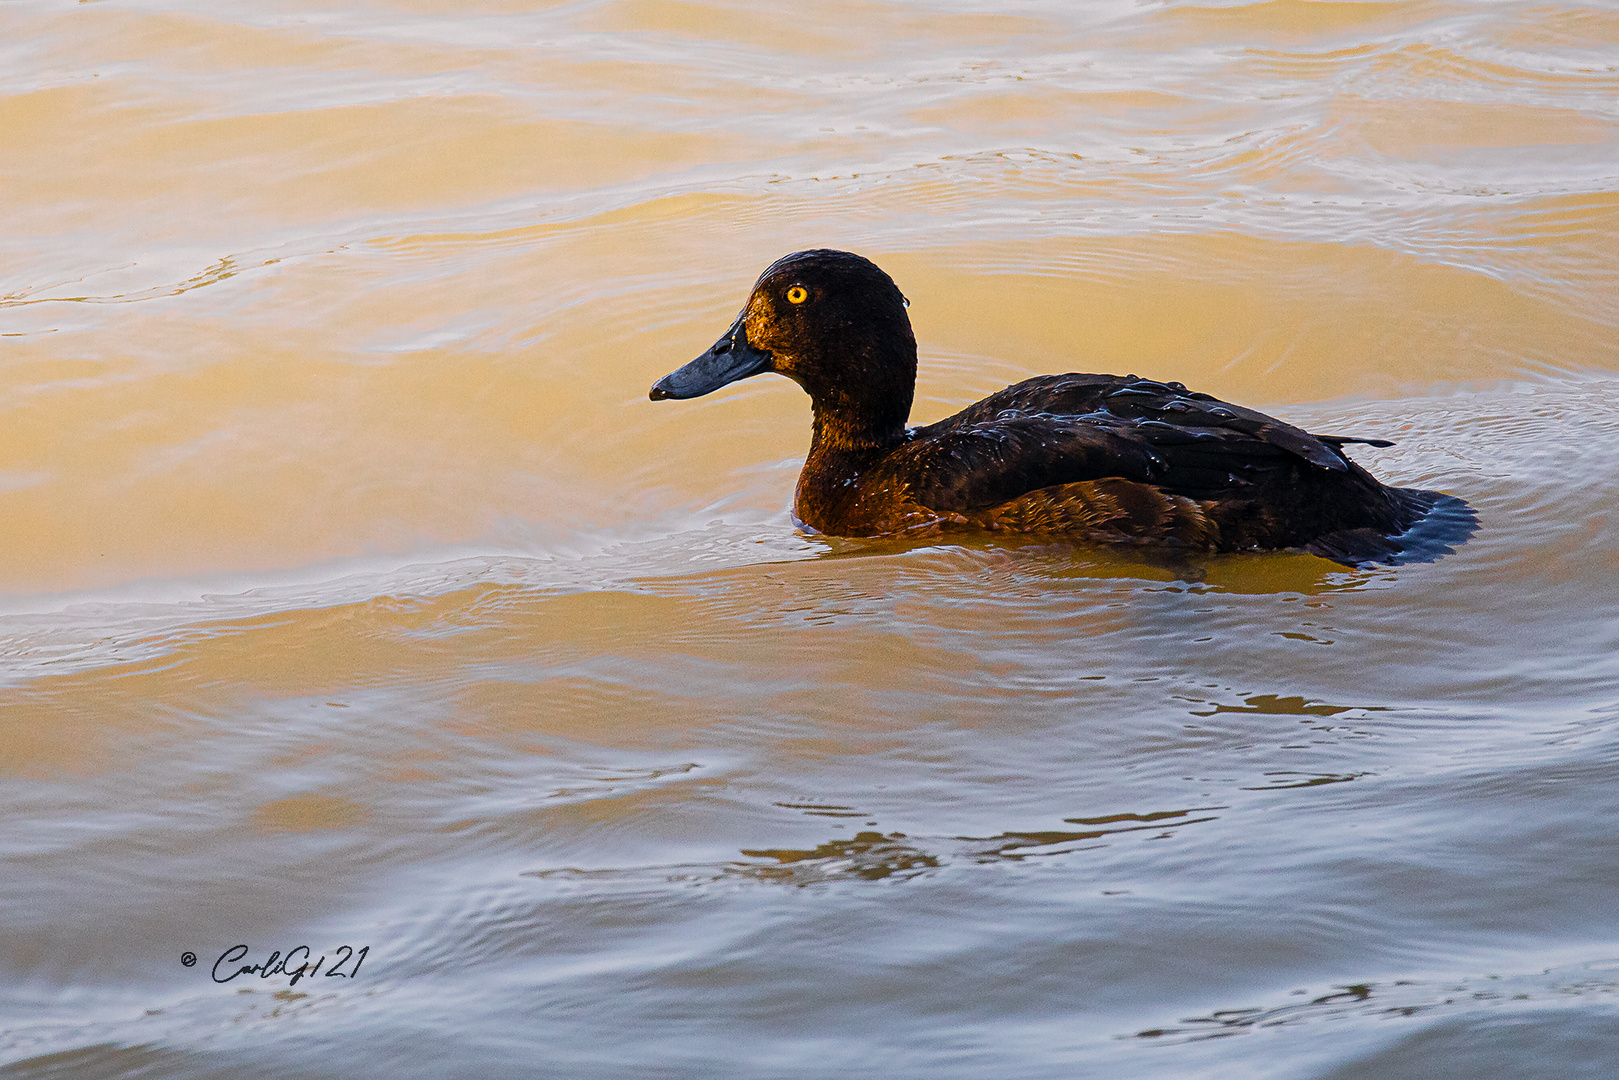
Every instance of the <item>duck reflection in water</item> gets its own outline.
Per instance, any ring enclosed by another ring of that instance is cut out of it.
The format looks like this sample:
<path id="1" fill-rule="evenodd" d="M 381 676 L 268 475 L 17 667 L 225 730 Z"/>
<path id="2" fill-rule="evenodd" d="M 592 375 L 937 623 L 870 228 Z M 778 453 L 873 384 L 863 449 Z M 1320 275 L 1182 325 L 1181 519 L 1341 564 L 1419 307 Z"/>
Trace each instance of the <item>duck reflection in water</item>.
<path id="1" fill-rule="evenodd" d="M 803 527 L 836 536 L 926 535 L 968 529 L 1065 536 L 1112 543 L 1155 544 L 1183 551 L 1226 552 L 1296 548 L 1349 565 L 1438 557 L 1471 534 L 1476 520 L 1465 502 L 1437 492 L 1384 486 L 1345 454 L 1346 444 L 1391 445 L 1383 440 L 1311 434 L 1269 416 L 1167 383 L 1127 375 L 1073 374 L 1038 376 L 1013 385 L 936 424 L 908 428 L 917 368 L 916 344 L 901 291 L 887 274 L 862 256 L 835 250 L 809 250 L 787 255 L 764 270 L 736 321 L 709 350 L 652 386 L 652 400 L 695 398 L 752 375 L 775 371 L 797 382 L 810 396 L 814 420 L 811 446 L 797 486 L 794 514 Z"/>

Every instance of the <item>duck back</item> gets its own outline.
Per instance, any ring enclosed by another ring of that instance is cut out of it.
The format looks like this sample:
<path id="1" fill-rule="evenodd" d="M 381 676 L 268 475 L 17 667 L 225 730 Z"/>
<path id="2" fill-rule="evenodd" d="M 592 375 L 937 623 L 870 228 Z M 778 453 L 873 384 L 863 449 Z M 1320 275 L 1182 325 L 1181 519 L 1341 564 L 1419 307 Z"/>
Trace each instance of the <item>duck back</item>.
<path id="1" fill-rule="evenodd" d="M 1167 383 L 1127 376 L 1072 374 L 1036 377 L 1007 388 L 938 423 L 911 430 L 903 444 L 865 461 L 809 458 L 799 487 L 798 517 L 821 531 L 849 535 L 942 531 L 965 527 L 1031 533 L 1060 533 L 1113 542 L 1152 542 L 1206 552 L 1298 547 L 1347 564 L 1386 559 L 1403 550 L 1399 537 L 1444 498 L 1436 493 L 1383 486 L 1343 452 L 1347 443 L 1389 444 L 1380 440 L 1314 435 L 1272 417 Z"/>

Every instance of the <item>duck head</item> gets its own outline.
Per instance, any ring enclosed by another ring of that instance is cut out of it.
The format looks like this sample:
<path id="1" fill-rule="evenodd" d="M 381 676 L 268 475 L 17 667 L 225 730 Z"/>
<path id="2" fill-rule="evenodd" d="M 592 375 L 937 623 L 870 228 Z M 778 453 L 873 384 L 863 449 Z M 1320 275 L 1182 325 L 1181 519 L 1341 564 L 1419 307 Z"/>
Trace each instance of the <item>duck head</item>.
<path id="1" fill-rule="evenodd" d="M 883 446 L 903 441 L 914 390 L 916 371 L 916 343 L 905 308 L 906 301 L 890 277 L 867 259 L 852 253 L 823 249 L 797 252 L 781 258 L 763 272 L 733 326 L 705 353 L 657 382 L 649 393 L 652 400 L 700 397 L 732 382 L 765 372 L 779 373 L 798 383 L 811 396 L 817 439 L 848 447 Z"/>

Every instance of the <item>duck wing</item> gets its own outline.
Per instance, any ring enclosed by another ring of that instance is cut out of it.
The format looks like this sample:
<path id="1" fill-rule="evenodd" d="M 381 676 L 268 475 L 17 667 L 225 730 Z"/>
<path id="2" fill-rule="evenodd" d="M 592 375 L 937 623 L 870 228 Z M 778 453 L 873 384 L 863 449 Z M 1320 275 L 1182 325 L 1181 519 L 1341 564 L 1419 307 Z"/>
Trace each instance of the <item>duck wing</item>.
<path id="1" fill-rule="evenodd" d="M 1320 471 L 1370 479 L 1340 451 L 1343 443 L 1377 441 L 1314 435 L 1264 414 L 1187 390 L 1182 384 L 1107 375 L 1070 374 L 1034 378 L 1008 388 L 939 423 L 915 430 L 911 440 L 893 453 L 890 462 L 918 502 L 935 510 L 972 511 L 1005 503 L 1035 489 L 1081 481 L 1117 478 L 1151 484 L 1166 492 L 1196 499 L 1223 499 L 1268 479 Z"/>

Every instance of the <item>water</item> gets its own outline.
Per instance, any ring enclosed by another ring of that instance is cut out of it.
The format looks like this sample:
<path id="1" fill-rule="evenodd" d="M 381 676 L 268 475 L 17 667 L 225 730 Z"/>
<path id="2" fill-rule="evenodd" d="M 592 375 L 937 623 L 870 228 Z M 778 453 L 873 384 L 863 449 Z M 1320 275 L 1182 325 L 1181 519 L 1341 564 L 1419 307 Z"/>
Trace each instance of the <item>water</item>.
<path id="1" fill-rule="evenodd" d="M 0 1063 L 14 1077 L 694 1076 L 1609 1077 L 1619 1065 L 1619 353 L 1619 13 L 1613 3 L 1140 3 L 764 2 L 181 4 L 15 0 L 0 9 L 0 576 Z M 1315 429 L 1397 440 L 1355 455 L 1388 482 L 1455 492 L 1478 509 L 1479 533 L 1440 561 L 1357 572 L 1298 553 L 1172 561 L 1145 553 L 989 539 L 942 544 L 825 540 L 795 533 L 786 510 L 808 436 L 808 401 L 783 379 L 754 379 L 697 402 L 648 403 L 647 386 L 713 342 L 771 259 L 805 246 L 849 247 L 876 259 L 909 295 L 923 359 L 915 420 L 928 422 L 1028 374 L 1090 369 L 1174 379 Z M 231 974 L 307 945 L 319 975 Z"/>

